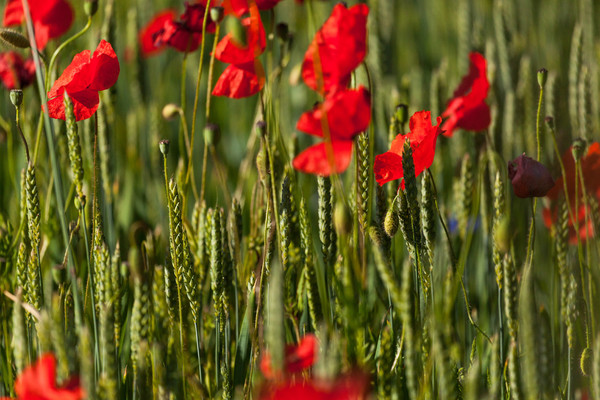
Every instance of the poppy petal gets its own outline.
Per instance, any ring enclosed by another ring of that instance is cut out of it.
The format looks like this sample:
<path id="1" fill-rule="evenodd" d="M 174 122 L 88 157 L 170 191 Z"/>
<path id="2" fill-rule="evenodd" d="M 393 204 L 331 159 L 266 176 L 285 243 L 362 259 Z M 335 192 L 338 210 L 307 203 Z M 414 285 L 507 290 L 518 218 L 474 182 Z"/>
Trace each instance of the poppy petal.
<path id="1" fill-rule="evenodd" d="M 236 42 L 232 33 L 229 33 L 220 40 L 215 49 L 215 58 L 225 63 L 240 64 L 248 63 L 260 55 L 264 50 L 266 46 L 266 36 L 263 25 L 257 10 L 249 17 L 245 18 L 241 21 L 242 25 L 246 30 L 246 34 L 247 46 L 242 46 Z"/>
<path id="2" fill-rule="evenodd" d="M 24 14 L 21 0 L 8 0 L 4 11 L 3 26 L 7 27 L 21 24 L 24 19 Z"/>
<path id="3" fill-rule="evenodd" d="M 403 176 L 402 157 L 390 151 L 375 156 L 374 165 L 374 172 L 377 183 L 381 186 L 390 181 L 402 178 Z"/>
<path id="4" fill-rule="evenodd" d="M 163 29 L 166 22 L 174 19 L 176 14 L 174 10 L 169 9 L 161 12 L 155 15 L 150 22 L 141 29 L 139 35 L 139 40 L 141 44 L 141 51 L 144 57 L 148 57 L 157 53 L 164 49 L 165 45 L 157 46 L 155 44 L 155 36 Z"/>
<path id="5" fill-rule="evenodd" d="M 263 87 L 265 82 L 264 71 L 262 65 L 258 59 L 249 63 L 238 65 L 229 65 L 223 72 L 216 83 L 212 93 L 215 96 L 223 96 L 233 98 L 242 98 L 251 96 L 259 92 Z"/>
<path id="6" fill-rule="evenodd" d="M 293 161 L 293 167 L 301 172 L 323 176 L 329 176 L 332 172 L 326 149 L 326 143 L 321 143 L 308 148 L 298 155 Z M 333 155 L 336 173 L 341 173 L 347 169 L 351 161 L 353 141 L 334 141 L 332 144 Z"/>
<path id="7" fill-rule="evenodd" d="M 99 105 L 99 95 L 97 91 L 91 90 L 86 90 L 73 93 L 68 92 L 73 103 L 75 116 L 77 121 L 88 119 L 96 112 Z M 47 102 L 48 110 L 48 114 L 51 118 L 65 120 L 65 115 L 64 100 L 62 96 L 58 96 L 52 99 Z"/>
<path id="8" fill-rule="evenodd" d="M 105 40 L 101 40 L 93 54 L 91 61 L 91 67 L 92 77 L 89 89 L 100 91 L 105 90 L 113 86 L 116 82 L 118 78 L 120 70 L 120 66 L 115 52 L 110 43 L 106 42 Z"/>
<path id="9" fill-rule="evenodd" d="M 337 87 L 346 87 L 349 81 L 351 72 L 364 60 L 366 52 L 366 26 L 369 9 L 366 4 L 358 4 L 348 9 L 344 4 L 337 4 L 334 8 L 331 15 L 316 34 L 307 51 L 302 66 L 302 76 L 307 86 L 322 93 L 327 93 Z"/>
<path id="10" fill-rule="evenodd" d="M 65 69 L 59 78 L 57 79 L 48 93 L 48 97 L 51 98 L 61 95 L 65 86 L 70 85 L 73 91 L 83 90 L 90 84 L 91 78 L 90 74 L 88 72 L 90 68 L 90 57 L 91 53 L 88 49 L 76 54 L 71 63 Z"/>
<path id="11" fill-rule="evenodd" d="M 327 121 L 326 123 L 332 140 L 351 140 L 359 133 L 367 129 L 371 119 L 370 96 L 369 91 L 361 85 L 357 90 L 339 90 L 332 94 L 328 95 L 323 103 L 315 106 L 312 110 L 301 115 L 296 127 L 300 131 L 319 137 L 324 137 L 323 130 L 324 118 L 323 113 L 325 113 Z"/>

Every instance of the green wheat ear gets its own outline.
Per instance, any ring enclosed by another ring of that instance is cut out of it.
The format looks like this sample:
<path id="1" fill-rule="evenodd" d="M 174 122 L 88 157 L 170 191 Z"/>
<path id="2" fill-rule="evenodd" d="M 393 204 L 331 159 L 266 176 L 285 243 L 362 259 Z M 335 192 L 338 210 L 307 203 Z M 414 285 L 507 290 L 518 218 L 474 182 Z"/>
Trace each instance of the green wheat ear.
<path id="1" fill-rule="evenodd" d="M 17 289 L 17 300 L 14 302 L 12 319 L 13 325 L 12 348 L 16 369 L 16 373 L 20 373 L 29 364 L 28 349 L 27 343 L 28 341 L 28 337 L 25 322 L 25 316 L 21 301 L 22 289 Z"/>
<path id="2" fill-rule="evenodd" d="M 515 341 L 517 340 L 518 322 L 516 313 L 517 301 L 517 285 L 518 287 L 516 272 L 513 259 L 508 253 L 504 258 L 503 266 L 504 272 L 503 288 L 504 292 L 504 310 L 506 317 L 510 337 Z"/>
<path id="3" fill-rule="evenodd" d="M 83 175 L 84 175 L 82 159 L 82 155 L 78 130 L 74 113 L 73 103 L 65 90 L 64 95 L 65 116 L 68 151 L 71 169 L 73 174 L 73 181 L 75 185 L 77 194 L 79 198 L 83 198 Z"/>
<path id="4" fill-rule="evenodd" d="M 337 247 L 336 243 L 337 239 L 333 223 L 333 193 L 330 179 L 328 178 L 319 176 L 317 179 L 318 187 L 318 220 L 319 236 L 321 243 L 321 248 L 325 264 L 328 268 L 332 268 L 336 258 Z"/>
<path id="5" fill-rule="evenodd" d="M 371 178 L 372 164 L 370 156 L 370 136 L 368 131 L 366 131 L 357 136 L 356 140 L 357 156 L 357 186 L 356 209 L 357 211 L 359 224 L 362 232 L 366 233 L 369 214 L 369 206 L 371 195 Z"/>
<path id="6" fill-rule="evenodd" d="M 499 172 L 496 173 L 494 188 L 494 213 L 492 227 L 492 234 L 493 238 L 492 247 L 492 256 L 495 267 L 496 281 L 499 289 L 502 289 L 503 285 L 503 272 L 502 247 L 500 233 L 501 226 L 504 216 L 505 210 L 504 189 L 504 185 Z"/>

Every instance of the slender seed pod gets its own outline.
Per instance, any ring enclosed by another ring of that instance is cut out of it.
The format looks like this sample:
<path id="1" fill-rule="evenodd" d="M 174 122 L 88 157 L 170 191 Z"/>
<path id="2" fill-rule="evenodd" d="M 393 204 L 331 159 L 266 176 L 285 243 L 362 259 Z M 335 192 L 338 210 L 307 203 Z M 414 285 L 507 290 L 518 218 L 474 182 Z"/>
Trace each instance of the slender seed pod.
<path id="1" fill-rule="evenodd" d="M 402 158 L 402 165 L 404 173 L 405 192 L 408 208 L 410 211 L 410 216 L 412 236 L 412 242 L 416 250 L 420 250 L 422 243 L 420 219 L 420 206 L 418 200 L 418 191 L 412 149 L 410 145 L 410 140 L 407 139 L 404 143 Z"/>
<path id="2" fill-rule="evenodd" d="M 508 360 L 509 379 L 510 385 L 510 395 L 512 399 L 517 400 L 522 399 L 521 392 L 521 384 L 520 380 L 521 374 L 520 375 L 518 356 L 517 344 L 513 338 L 510 343 L 509 347 Z"/>
<path id="3" fill-rule="evenodd" d="M 463 158 L 461 166 L 461 174 L 459 184 L 459 189 L 457 192 L 458 197 L 457 201 L 458 209 L 457 215 L 458 219 L 459 231 L 462 238 L 466 237 L 469 220 L 472 204 L 473 180 L 473 166 L 468 152 Z"/>
<path id="4" fill-rule="evenodd" d="M 82 155 L 79 136 L 73 107 L 73 103 L 66 91 L 65 90 L 64 95 L 65 116 L 68 151 L 71 169 L 73 174 L 73 181 L 75 185 L 77 194 L 81 198 L 83 195 L 83 176 L 84 174 L 82 160 Z"/>
<path id="5" fill-rule="evenodd" d="M 37 249 L 32 248 L 30 252 L 29 261 L 27 271 L 27 277 L 26 288 L 27 298 L 30 304 L 37 310 L 41 310 L 42 295 L 41 286 L 40 263 Z M 32 318 L 31 314 L 28 315 Z"/>
<path id="6" fill-rule="evenodd" d="M 504 217 L 504 210 L 505 206 L 504 195 L 504 185 L 499 172 L 497 172 L 495 177 L 494 190 L 494 213 L 492 227 L 492 233 L 493 237 L 492 246 L 492 256 L 495 267 L 496 281 L 499 289 L 502 289 L 503 285 L 503 264 L 501 247 L 502 249 L 500 234 L 501 223 Z"/>
<path id="7" fill-rule="evenodd" d="M 134 272 L 134 300 L 131 315 L 130 335 L 131 357 L 135 377 L 138 372 L 138 367 L 144 362 L 146 346 L 149 336 L 150 320 L 152 316 L 151 309 L 150 287 L 143 275 L 141 267 L 136 259 L 138 257 L 132 257 L 130 264 L 135 268 Z"/>
<path id="8" fill-rule="evenodd" d="M 184 249 L 184 239 L 185 231 L 183 227 L 182 214 L 182 205 L 181 196 L 177 187 L 176 181 L 172 178 L 169 182 L 169 223 L 171 248 L 170 252 L 174 275 L 178 293 L 183 294 L 184 286 L 183 279 L 183 272 L 186 268 L 186 253 L 187 249 Z"/>
<path id="9" fill-rule="evenodd" d="M 210 258 L 210 268 L 211 286 L 215 316 L 217 319 L 221 319 L 223 311 L 220 297 L 223 291 L 222 275 L 224 260 L 221 232 L 222 214 L 221 210 L 215 210 L 211 214 L 212 218 L 211 229 Z"/>
<path id="10" fill-rule="evenodd" d="M 177 293 L 177 289 L 172 265 L 164 269 L 164 282 L 165 298 L 167 305 L 167 309 L 169 317 L 170 326 L 173 330 L 174 325 L 179 319 L 178 311 L 179 303 L 179 299 Z M 169 258 L 167 261 L 167 265 L 171 264 Z"/>
<path id="11" fill-rule="evenodd" d="M 16 264 L 16 289 L 20 288 L 23 290 L 25 290 L 27 286 L 27 282 L 28 278 L 27 273 L 28 260 L 27 253 L 27 247 L 24 242 L 21 242 L 18 250 Z M 27 299 L 24 300 L 27 302 Z"/>
<path id="12" fill-rule="evenodd" d="M 184 265 L 183 274 L 183 281 L 187 297 L 190 305 L 190 309 L 194 322 L 197 322 L 200 314 L 200 295 L 199 290 L 200 286 L 198 277 L 194 270 L 189 247 L 187 235 L 184 230 L 183 237 Z"/>
<path id="13" fill-rule="evenodd" d="M 52 308 L 51 337 L 54 353 L 56 355 L 57 363 L 57 377 L 59 381 L 67 380 L 70 374 L 69 367 L 69 360 L 66 341 L 66 333 L 64 329 L 63 316 L 62 312 L 61 299 L 58 294 L 54 294 L 52 298 Z"/>
<path id="14" fill-rule="evenodd" d="M 578 111 L 580 107 L 578 95 L 579 74 L 581 66 L 582 40 L 582 27 L 578 22 L 574 27 L 571 41 L 571 45 L 569 61 L 568 82 L 568 101 L 570 122 L 572 131 L 577 133 L 577 136 L 581 136 L 580 126 L 578 116 L 579 116 Z"/>
<path id="15" fill-rule="evenodd" d="M 28 363 L 27 329 L 26 329 L 24 312 L 22 307 L 21 298 L 22 290 L 17 290 L 17 299 L 14 303 L 13 308 L 13 316 L 12 320 L 13 324 L 12 346 L 15 365 L 17 374 L 23 370 Z"/>
<path id="16" fill-rule="evenodd" d="M 429 263 L 429 270 L 424 269 L 426 280 L 431 282 L 431 274 L 433 273 L 436 232 L 436 216 L 435 201 L 431 179 L 428 175 L 423 174 L 422 181 L 422 200 L 421 217 L 423 229 L 423 234 L 425 247 Z"/>
<path id="17" fill-rule="evenodd" d="M 517 279 L 513 259 L 508 253 L 504 259 L 504 282 L 503 287 L 505 292 L 504 295 L 504 310 L 506 317 L 510 338 L 511 337 L 515 342 L 517 338 L 518 322 L 516 313 L 517 301 Z"/>
<path id="18" fill-rule="evenodd" d="M 321 243 L 321 248 L 325 265 L 332 267 L 336 257 L 336 234 L 333 225 L 333 197 L 331 183 L 330 179 L 320 176 L 317 178 L 318 186 L 318 218 L 319 236 Z"/>
<path id="19" fill-rule="evenodd" d="M 93 251 L 94 273 L 94 282 L 95 286 L 94 291 L 96 311 L 96 314 L 99 315 L 102 305 L 109 303 L 112 296 L 111 290 L 110 261 L 110 257 L 108 249 L 105 243 L 101 243 L 101 245 L 94 247 Z"/>
<path id="20" fill-rule="evenodd" d="M 356 137 L 357 157 L 358 171 L 356 184 L 357 188 L 356 206 L 359 224 L 362 232 L 366 232 L 368 220 L 371 187 L 372 163 L 370 159 L 369 148 L 370 140 L 368 130 L 367 130 Z"/>
<path id="21" fill-rule="evenodd" d="M 569 268 L 567 264 L 567 255 L 568 221 L 568 208 L 566 202 L 561 202 L 559 208 L 557 222 L 555 226 L 555 244 L 557 260 L 558 272 L 560 280 L 561 316 L 563 322 L 566 322 L 567 316 L 567 301 L 569 282 Z"/>
<path id="22" fill-rule="evenodd" d="M 576 320 L 578 315 L 577 308 L 577 284 L 573 274 L 569 274 L 569 283 L 566 304 L 567 317 L 565 322 L 567 329 L 567 342 L 570 349 L 574 349 L 575 334 L 574 329 Z"/>
<path id="23" fill-rule="evenodd" d="M 28 286 L 26 289 L 28 299 L 36 309 L 40 309 L 42 297 L 41 278 L 41 269 L 39 257 L 39 251 L 41 242 L 40 231 L 40 210 L 39 199 L 34 166 L 30 163 L 28 166 L 26 175 L 27 209 L 27 215 L 28 229 L 31 247 L 31 252 L 29 260 L 28 273 Z"/>

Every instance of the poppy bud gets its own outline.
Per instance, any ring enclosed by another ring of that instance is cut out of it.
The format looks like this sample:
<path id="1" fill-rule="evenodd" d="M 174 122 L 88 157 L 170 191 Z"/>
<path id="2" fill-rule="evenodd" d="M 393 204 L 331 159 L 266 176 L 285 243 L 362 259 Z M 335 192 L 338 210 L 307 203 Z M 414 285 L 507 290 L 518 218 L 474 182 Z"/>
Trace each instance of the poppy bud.
<path id="1" fill-rule="evenodd" d="M 545 122 L 549 130 L 553 131 L 555 127 L 554 122 L 554 118 L 551 116 L 546 116 L 545 118 Z"/>
<path id="2" fill-rule="evenodd" d="M 164 139 L 159 142 L 159 148 L 162 154 L 165 156 L 168 154 L 169 150 L 169 140 Z"/>
<path id="3" fill-rule="evenodd" d="M 259 121 L 256 123 L 256 127 L 258 131 L 261 136 L 262 137 L 266 136 L 267 131 L 266 128 L 266 123 L 263 121 Z"/>
<path id="4" fill-rule="evenodd" d="M 23 91 L 20 89 L 14 89 L 10 91 L 10 95 L 9 96 L 12 103 L 15 107 L 19 107 L 22 103 L 23 99 Z"/>
<path id="5" fill-rule="evenodd" d="M 90 18 L 95 15 L 98 9 L 98 0 L 85 0 L 83 6 L 85 14 Z"/>
<path id="6" fill-rule="evenodd" d="M 405 104 L 400 104 L 396 106 L 395 112 L 395 116 L 398 122 L 403 125 L 404 124 L 408 121 L 408 106 Z"/>
<path id="7" fill-rule="evenodd" d="M 397 232 L 399 225 L 399 214 L 397 209 L 394 203 L 387 212 L 384 221 L 384 229 L 386 233 L 389 237 L 393 237 Z"/>
<path id="8" fill-rule="evenodd" d="M 247 45 L 246 30 L 242 25 L 239 19 L 231 17 L 232 18 L 228 18 L 227 25 L 227 30 L 231 35 L 234 41 L 242 47 L 244 47 Z"/>
<path id="9" fill-rule="evenodd" d="M 587 144 L 585 140 L 581 138 L 578 138 L 574 140 L 572 147 L 572 152 L 575 162 L 578 162 L 584 155 L 586 150 Z"/>
<path id="10" fill-rule="evenodd" d="M 210 9 L 210 15 L 211 19 L 214 23 L 218 24 L 223 21 L 224 15 L 224 8 L 219 6 L 215 6 Z"/>
<path id="11" fill-rule="evenodd" d="M 508 174 L 512 184 L 515 195 L 522 198 L 533 197 L 544 197 L 550 189 L 554 186 L 554 180 L 545 166 L 539 162 L 523 154 L 514 160 L 509 162 L 508 167 Z"/>
<path id="12" fill-rule="evenodd" d="M 216 146 L 218 143 L 220 139 L 220 132 L 219 125 L 212 123 L 207 123 L 204 129 L 203 134 L 206 145 L 207 144 L 210 146 Z"/>
<path id="13" fill-rule="evenodd" d="M 171 103 L 168 103 L 170 104 L 165 105 L 162 110 L 162 114 L 163 118 L 167 120 L 171 120 L 175 118 L 179 113 L 181 110 L 181 108 L 175 104 Z"/>
<path id="14" fill-rule="evenodd" d="M 0 40 L 5 43 L 11 46 L 18 48 L 28 48 L 30 45 L 29 40 L 25 36 L 18 32 L 14 30 L 5 28 L 0 28 Z"/>
<path id="15" fill-rule="evenodd" d="M 542 68 L 537 71 L 537 80 L 540 88 L 543 88 L 547 80 L 548 71 L 544 68 Z"/>
<path id="16" fill-rule="evenodd" d="M 278 23 L 275 28 L 275 33 L 276 35 L 281 41 L 285 42 L 288 40 L 289 30 L 288 25 L 285 23 Z"/>
<path id="17" fill-rule="evenodd" d="M 343 202 L 338 202 L 335 207 L 334 214 L 334 222 L 338 235 L 346 235 L 350 233 L 352 229 L 352 218 L 349 211 Z"/>

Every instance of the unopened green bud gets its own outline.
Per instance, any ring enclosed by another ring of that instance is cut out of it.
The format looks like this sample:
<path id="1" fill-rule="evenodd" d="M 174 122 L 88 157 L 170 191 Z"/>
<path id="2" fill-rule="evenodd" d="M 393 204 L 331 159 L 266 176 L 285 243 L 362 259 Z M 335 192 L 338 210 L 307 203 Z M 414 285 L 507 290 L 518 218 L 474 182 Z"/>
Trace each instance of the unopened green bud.
<path id="1" fill-rule="evenodd" d="M 285 23 L 278 23 L 275 28 L 275 33 L 278 38 L 284 42 L 288 41 L 289 33 L 289 29 L 287 24 Z"/>
<path id="2" fill-rule="evenodd" d="M 173 119 L 180 113 L 181 109 L 178 105 L 172 103 L 168 103 L 170 104 L 165 105 L 162 110 L 162 114 L 163 118 L 167 120 L 171 120 Z"/>
<path id="3" fill-rule="evenodd" d="M 389 237 L 393 237 L 397 232 L 399 225 L 399 214 L 397 209 L 393 203 L 392 206 L 388 210 L 385 217 L 384 222 L 384 229 L 386 233 Z"/>
<path id="4" fill-rule="evenodd" d="M 29 41 L 24 35 L 19 32 L 12 29 L 4 28 L 0 28 L 0 40 L 9 45 L 13 47 L 20 48 L 26 48 L 30 47 Z"/>
<path id="5" fill-rule="evenodd" d="M 10 92 L 10 99 L 12 103 L 15 107 L 19 107 L 22 103 L 23 99 L 23 91 L 20 89 L 12 89 Z"/>
<path id="6" fill-rule="evenodd" d="M 218 125 L 214 123 L 207 123 L 204 129 L 203 134 L 206 145 L 207 144 L 210 146 L 215 146 L 219 143 L 220 139 L 220 130 L 219 125 Z"/>
<path id="7" fill-rule="evenodd" d="M 395 117 L 400 124 L 405 124 L 408 120 L 408 106 L 405 104 L 400 104 L 396 106 L 395 113 Z"/>
<path id="8" fill-rule="evenodd" d="M 95 15 L 98 9 L 98 0 L 85 0 L 83 6 L 85 14 L 89 17 L 91 17 Z"/>
<path id="9" fill-rule="evenodd" d="M 214 23 L 218 24 L 223 21 L 224 15 L 224 8 L 220 6 L 215 6 L 210 9 L 210 15 L 211 19 Z"/>
<path id="10" fill-rule="evenodd" d="M 544 68 L 542 68 L 537 71 L 537 80 L 540 88 L 543 88 L 547 80 L 548 71 Z"/>
<path id="11" fill-rule="evenodd" d="M 168 154 L 169 150 L 169 140 L 164 139 L 159 142 L 159 148 L 162 154 L 165 156 Z"/>
<path id="12" fill-rule="evenodd" d="M 247 44 L 246 30 L 242 25 L 240 20 L 231 16 L 227 21 L 227 30 L 231 35 L 234 41 L 242 47 L 245 47 Z"/>
<path id="13" fill-rule="evenodd" d="M 265 137 L 267 133 L 267 127 L 265 122 L 263 121 L 258 121 L 256 124 L 256 128 L 258 131 L 261 137 Z"/>
<path id="14" fill-rule="evenodd" d="M 338 202 L 335 207 L 334 214 L 334 222 L 336 230 L 339 235 L 346 235 L 350 233 L 352 229 L 352 218 L 349 211 L 343 202 Z"/>
<path id="15" fill-rule="evenodd" d="M 546 116 L 545 118 L 545 122 L 549 130 L 554 131 L 555 128 L 554 119 L 552 116 Z"/>
<path id="16" fill-rule="evenodd" d="M 578 138 L 574 140 L 572 147 L 572 152 L 575 162 L 577 162 L 582 159 L 586 150 L 587 144 L 585 140 L 586 139 Z"/>

